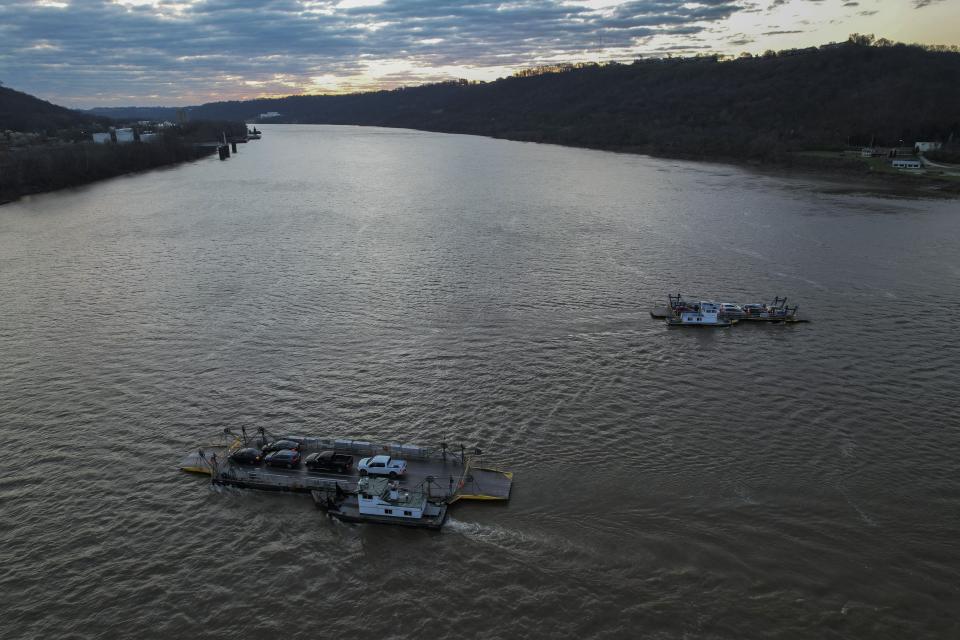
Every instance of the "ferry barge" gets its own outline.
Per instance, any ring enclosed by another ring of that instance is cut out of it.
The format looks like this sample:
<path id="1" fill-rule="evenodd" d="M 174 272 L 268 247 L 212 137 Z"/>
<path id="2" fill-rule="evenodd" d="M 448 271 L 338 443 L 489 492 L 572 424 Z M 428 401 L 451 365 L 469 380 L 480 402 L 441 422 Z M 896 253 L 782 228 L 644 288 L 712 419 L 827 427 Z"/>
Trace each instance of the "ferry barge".
<path id="1" fill-rule="evenodd" d="M 650 311 L 651 318 L 666 320 L 667 326 L 728 326 L 744 321 L 776 323 L 794 323 L 809 322 L 808 319 L 798 314 L 798 305 L 786 306 L 787 299 L 777 296 L 772 303 L 760 303 L 740 304 L 728 302 L 719 303 L 710 301 L 688 302 L 678 292 L 676 296 L 668 295 L 668 306 L 655 308 Z"/>
<path id="2" fill-rule="evenodd" d="M 180 466 L 182 471 L 208 475 L 213 485 L 275 492 L 310 494 L 317 506 L 332 516 L 348 522 L 365 522 L 434 528 L 442 527 L 449 506 L 461 500 L 509 501 L 514 473 L 490 467 L 484 460 L 482 450 L 461 446 L 452 452 L 445 443 L 435 448 L 396 443 L 380 444 L 365 440 L 337 439 L 291 435 L 272 437 L 261 429 L 256 436 L 248 437 L 244 429 L 240 436 L 225 428 L 219 443 L 202 447 L 185 457 Z M 322 458 L 345 460 L 363 456 L 357 464 L 345 463 L 336 466 L 310 463 Z M 284 469 L 271 466 L 271 462 L 279 462 Z M 305 458 L 308 465 L 299 463 Z"/>
<path id="3" fill-rule="evenodd" d="M 805 320 L 797 317 L 798 305 L 792 307 L 786 306 L 787 298 L 775 297 L 774 301 L 769 304 L 763 303 L 752 303 L 742 305 L 742 319 L 748 321 L 775 322 L 804 322 Z"/>

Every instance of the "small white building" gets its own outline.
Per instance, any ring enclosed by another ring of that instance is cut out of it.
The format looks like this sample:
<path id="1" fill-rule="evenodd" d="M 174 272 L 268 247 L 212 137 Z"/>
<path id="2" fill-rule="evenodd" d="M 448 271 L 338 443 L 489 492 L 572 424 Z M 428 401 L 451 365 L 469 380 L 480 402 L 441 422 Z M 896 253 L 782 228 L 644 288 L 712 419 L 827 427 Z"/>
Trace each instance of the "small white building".
<path id="1" fill-rule="evenodd" d="M 919 153 L 940 149 L 942 144 L 943 143 L 932 141 L 927 141 L 925 142 L 916 142 L 914 146 L 915 151 Z"/>
<path id="2" fill-rule="evenodd" d="M 262 120 L 264 119 L 268 119 L 280 117 L 282 115 L 278 112 L 274 111 L 269 112 L 261 113 L 258 118 Z"/>
<path id="3" fill-rule="evenodd" d="M 159 140 L 159 134 L 152 132 L 144 132 L 146 133 L 141 133 L 139 137 L 141 142 L 147 143 L 148 142 L 154 142 Z"/>
<path id="4" fill-rule="evenodd" d="M 891 162 L 892 167 L 900 169 L 922 169 L 922 164 L 919 159 L 893 159 Z"/>
<path id="5" fill-rule="evenodd" d="M 111 134 L 108 132 L 104 132 L 102 133 L 93 133 L 92 138 L 93 142 L 97 144 L 107 144 L 111 142 Z"/>
<path id="6" fill-rule="evenodd" d="M 875 151 L 873 148 L 869 147 L 863 147 L 861 150 L 861 156 L 864 157 L 872 157 L 875 155 Z"/>
<path id="7" fill-rule="evenodd" d="M 134 132 L 132 128 L 124 128 L 115 130 L 116 138 L 116 142 L 121 144 L 126 143 L 130 143 L 134 142 Z"/>

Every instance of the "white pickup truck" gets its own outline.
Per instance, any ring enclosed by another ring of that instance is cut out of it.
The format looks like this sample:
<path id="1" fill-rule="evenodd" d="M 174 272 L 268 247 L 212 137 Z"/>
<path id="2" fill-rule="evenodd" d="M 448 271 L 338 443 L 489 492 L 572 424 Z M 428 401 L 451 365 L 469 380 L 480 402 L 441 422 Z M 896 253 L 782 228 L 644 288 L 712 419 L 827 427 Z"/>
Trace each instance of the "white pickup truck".
<path id="1" fill-rule="evenodd" d="M 360 475 L 385 475 L 391 478 L 401 476 L 405 474 L 407 465 L 405 461 L 391 458 L 385 454 L 361 459 L 357 465 Z"/>

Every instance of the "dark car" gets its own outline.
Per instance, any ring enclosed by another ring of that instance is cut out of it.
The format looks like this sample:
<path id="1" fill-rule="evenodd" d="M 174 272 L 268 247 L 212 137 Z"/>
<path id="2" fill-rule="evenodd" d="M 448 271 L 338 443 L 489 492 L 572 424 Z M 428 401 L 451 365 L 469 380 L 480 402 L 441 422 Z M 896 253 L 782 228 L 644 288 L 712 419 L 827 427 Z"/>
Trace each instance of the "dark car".
<path id="1" fill-rule="evenodd" d="M 269 466 L 280 467 L 294 468 L 299 466 L 301 459 L 300 453 L 295 449 L 283 449 L 268 454 L 264 459 L 265 464 Z"/>
<path id="2" fill-rule="evenodd" d="M 261 455 L 266 456 L 271 453 L 283 450 L 300 450 L 300 445 L 298 442 L 290 440 L 279 440 L 272 442 L 263 447 Z"/>
<path id="3" fill-rule="evenodd" d="M 307 468 L 312 471 L 324 471 L 338 473 L 348 473 L 353 464 L 353 456 L 345 454 L 334 453 L 333 451 L 326 451 L 310 454 L 305 461 Z"/>
<path id="4" fill-rule="evenodd" d="M 242 448 L 230 454 L 229 459 L 234 462 L 240 464 L 247 464 L 254 465 L 259 464 L 262 460 L 261 452 L 255 448 Z"/>

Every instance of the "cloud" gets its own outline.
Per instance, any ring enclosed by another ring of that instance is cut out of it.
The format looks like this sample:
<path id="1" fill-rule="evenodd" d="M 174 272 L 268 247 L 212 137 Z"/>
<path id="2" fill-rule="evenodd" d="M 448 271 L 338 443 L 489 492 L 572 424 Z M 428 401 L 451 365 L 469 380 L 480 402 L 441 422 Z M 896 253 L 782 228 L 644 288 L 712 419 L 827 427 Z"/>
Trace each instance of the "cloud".
<path id="1" fill-rule="evenodd" d="M 96 103 L 121 93 L 116 101 L 194 102 L 212 94 L 249 95 L 251 91 L 288 94 L 310 88 L 310 77 L 360 78 L 372 65 L 393 66 L 393 77 L 385 70 L 386 85 L 412 80 L 411 69 L 422 69 L 424 77 L 436 77 L 435 69 L 458 67 L 470 69 L 518 67 L 559 59 L 573 59 L 599 49 L 628 55 L 653 38 L 667 39 L 660 46 L 685 45 L 676 39 L 699 33 L 742 9 L 732 0 L 631 0 L 612 7 L 596 8 L 569 0 L 436 0 L 206 0 L 8 0 L 0 5 L 0 75 L 6 84 L 70 103 Z"/>
<path id="2" fill-rule="evenodd" d="M 789 3 L 791 0 L 774 0 L 768 7 L 768 11 Z M 803 0 L 804 2 L 808 2 L 818 4 L 825 2 L 825 0 Z"/>
<path id="3" fill-rule="evenodd" d="M 913 0 L 914 7 L 918 9 L 935 4 L 943 0 Z"/>

